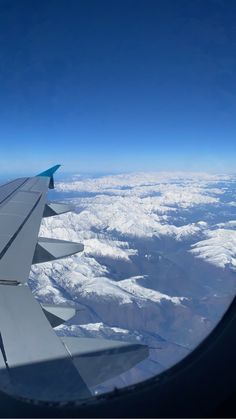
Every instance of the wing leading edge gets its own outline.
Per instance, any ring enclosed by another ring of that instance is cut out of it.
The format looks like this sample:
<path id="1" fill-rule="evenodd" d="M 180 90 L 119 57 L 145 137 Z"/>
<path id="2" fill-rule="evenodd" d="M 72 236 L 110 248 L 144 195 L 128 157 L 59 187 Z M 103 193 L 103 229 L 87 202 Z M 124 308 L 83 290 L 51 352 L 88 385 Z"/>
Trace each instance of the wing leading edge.
<path id="1" fill-rule="evenodd" d="M 116 341 L 107 341 L 102 339 L 58 338 L 52 327 L 62 323 L 74 315 L 73 309 L 66 307 L 41 306 L 34 298 L 27 285 L 31 265 L 68 256 L 83 250 L 82 244 L 38 237 L 39 230 L 42 218 L 59 214 L 71 210 L 71 207 L 66 208 L 65 204 L 50 204 L 46 202 L 48 188 L 54 188 L 53 174 L 61 166 L 57 165 L 32 178 L 21 178 L 0 187 L 0 389 L 12 395 L 29 399 L 54 402 L 84 399 L 92 395 L 89 386 L 95 385 L 123 372 L 130 368 L 148 356 L 148 349 L 146 345 L 133 344 Z"/>

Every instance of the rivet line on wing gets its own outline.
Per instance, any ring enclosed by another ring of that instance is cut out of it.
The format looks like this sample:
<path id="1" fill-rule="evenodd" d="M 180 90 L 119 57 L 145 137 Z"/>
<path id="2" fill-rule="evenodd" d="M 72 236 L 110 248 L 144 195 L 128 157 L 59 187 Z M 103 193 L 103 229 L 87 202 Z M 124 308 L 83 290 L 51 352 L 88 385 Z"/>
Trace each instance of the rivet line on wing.
<path id="1" fill-rule="evenodd" d="M 12 191 L 11 193 L 0 202 L 0 205 L 7 200 L 19 189 L 30 179 L 28 178 L 26 178 L 26 180 Z"/>
<path id="2" fill-rule="evenodd" d="M 1 333 L 0 334 L 0 347 L 3 357 L 6 367 L 9 368 L 9 367 L 6 354 L 3 341 Z"/>
<path id="3" fill-rule="evenodd" d="M 6 245 L 3 249 L 0 254 L 0 259 L 3 257 L 13 242 L 21 230 L 24 226 L 27 221 L 37 206 L 42 196 L 42 194 L 40 194 L 40 195 L 36 202 L 24 220 L 20 226 L 14 234 L 10 239 Z"/>

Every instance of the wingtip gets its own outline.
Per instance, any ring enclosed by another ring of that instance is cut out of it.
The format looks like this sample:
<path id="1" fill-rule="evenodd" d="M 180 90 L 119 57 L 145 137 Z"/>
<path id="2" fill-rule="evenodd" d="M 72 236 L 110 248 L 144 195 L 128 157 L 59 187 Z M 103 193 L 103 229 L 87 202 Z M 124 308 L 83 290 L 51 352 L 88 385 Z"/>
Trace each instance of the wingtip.
<path id="1" fill-rule="evenodd" d="M 58 164 L 37 175 L 38 176 L 52 177 L 53 175 L 61 166 L 62 165 Z"/>

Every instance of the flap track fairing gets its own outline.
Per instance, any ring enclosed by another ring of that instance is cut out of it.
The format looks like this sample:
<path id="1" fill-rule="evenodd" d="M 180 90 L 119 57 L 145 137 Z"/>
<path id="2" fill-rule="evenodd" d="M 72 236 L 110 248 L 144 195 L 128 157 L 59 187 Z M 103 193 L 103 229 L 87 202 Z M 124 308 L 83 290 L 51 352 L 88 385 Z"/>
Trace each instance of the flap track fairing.
<path id="1" fill-rule="evenodd" d="M 45 206 L 43 216 L 44 218 L 62 214 L 69 212 L 73 210 L 73 206 L 71 205 L 66 204 L 62 203 L 57 203 L 51 202 L 53 203 L 47 203 Z"/>
<path id="2" fill-rule="evenodd" d="M 61 240 L 48 238 L 39 237 L 35 250 L 33 259 L 32 264 L 42 263 L 52 261 L 70 256 L 76 253 L 81 252 L 85 249 L 82 243 L 76 243 L 68 241 Z"/>
<path id="3" fill-rule="evenodd" d="M 67 307 L 41 304 L 41 306 L 45 315 L 50 323 L 52 327 L 56 327 L 74 317 L 76 312 L 74 308 L 70 307 Z"/>

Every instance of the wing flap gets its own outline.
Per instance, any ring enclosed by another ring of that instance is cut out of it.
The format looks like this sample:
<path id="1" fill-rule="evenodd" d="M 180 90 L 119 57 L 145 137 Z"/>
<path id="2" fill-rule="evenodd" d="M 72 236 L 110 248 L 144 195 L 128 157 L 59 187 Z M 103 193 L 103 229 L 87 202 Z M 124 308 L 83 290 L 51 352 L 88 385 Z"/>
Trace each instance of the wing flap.
<path id="1" fill-rule="evenodd" d="M 74 363 L 82 378 L 88 386 L 94 386 L 123 373 L 137 364 L 146 358 L 149 354 L 148 346 L 139 344 L 135 344 L 124 342 L 101 339 L 89 338 L 61 337 L 62 340 L 73 358 Z"/>
<path id="2" fill-rule="evenodd" d="M 60 339 L 58 338 L 45 317 L 39 304 L 34 298 L 27 286 L 14 286 L 0 285 L 0 327 L 2 340 L 0 366 L 0 388 L 11 394 L 22 397 L 39 400 L 57 401 L 81 399 L 89 396 L 90 392 L 74 366 L 70 356 Z M 3 347 L 5 355 L 6 363 L 4 360 Z"/>

